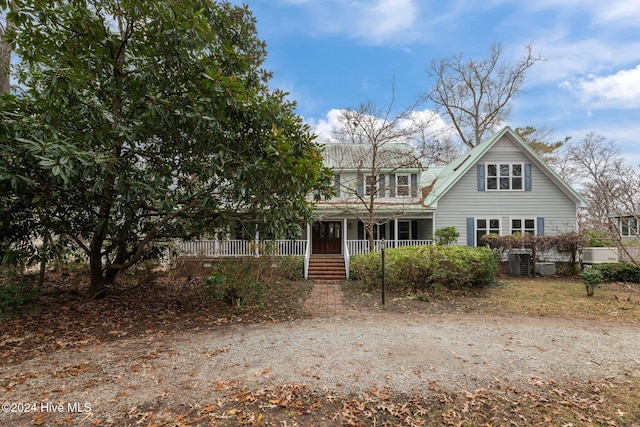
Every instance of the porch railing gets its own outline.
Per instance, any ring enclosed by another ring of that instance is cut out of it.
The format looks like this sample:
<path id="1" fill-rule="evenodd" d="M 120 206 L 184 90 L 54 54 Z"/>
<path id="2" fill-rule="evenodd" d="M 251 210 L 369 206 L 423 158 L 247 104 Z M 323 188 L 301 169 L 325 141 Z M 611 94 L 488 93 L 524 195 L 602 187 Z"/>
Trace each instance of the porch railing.
<path id="1" fill-rule="evenodd" d="M 350 256 L 369 253 L 369 240 L 347 240 L 347 248 Z M 432 240 L 385 240 L 384 243 L 387 249 L 406 246 L 414 246 L 431 245 L 435 242 Z M 382 247 L 383 240 L 374 240 L 374 251 L 379 251 Z"/>
<path id="2" fill-rule="evenodd" d="M 179 256 L 188 257 L 209 257 L 216 258 L 220 257 L 277 256 L 309 256 L 307 240 L 279 240 L 259 241 L 237 240 L 195 240 L 193 241 L 178 241 L 177 246 Z M 369 240 L 347 240 L 343 249 L 343 255 L 350 256 L 369 253 Z M 434 240 L 384 240 L 386 249 L 407 246 L 432 245 Z M 382 240 L 374 240 L 374 250 L 378 251 L 382 246 Z"/>
<path id="3" fill-rule="evenodd" d="M 179 241 L 177 246 L 180 256 L 187 257 L 211 257 L 215 258 L 219 257 L 276 256 L 286 256 L 290 255 L 299 256 L 304 256 L 306 252 L 307 240 L 279 240 L 259 241 L 237 240 L 195 240 L 193 241 Z"/>

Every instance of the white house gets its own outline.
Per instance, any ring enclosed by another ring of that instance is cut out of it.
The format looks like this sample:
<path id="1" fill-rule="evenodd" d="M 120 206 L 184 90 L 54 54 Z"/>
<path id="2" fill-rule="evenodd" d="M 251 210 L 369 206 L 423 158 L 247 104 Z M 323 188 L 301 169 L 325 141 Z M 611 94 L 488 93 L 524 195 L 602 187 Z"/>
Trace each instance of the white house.
<path id="1" fill-rule="evenodd" d="M 233 256 L 256 254 L 261 250 L 278 255 L 299 255 L 305 257 L 305 278 L 336 278 L 348 276 L 350 256 L 370 251 L 366 230 L 368 223 L 373 224 L 374 248 L 432 244 L 435 230 L 453 225 L 460 234 L 458 245 L 478 246 L 482 234 L 494 233 L 503 235 L 516 233 L 555 234 L 577 230 L 578 211 L 587 206 L 586 200 L 570 186 L 552 169 L 509 127 L 505 128 L 443 168 L 425 168 L 416 157 L 410 144 L 389 143 L 380 148 L 373 148 L 367 144 L 326 144 L 324 153 L 325 165 L 334 171 L 336 196 L 316 203 L 317 221 L 308 225 L 298 240 L 271 240 L 258 245 L 242 239 L 226 239 L 209 242 L 184 242 L 183 251 L 186 255 Z M 205 254 L 202 245 L 210 245 Z M 230 233 L 227 237 L 240 237 Z"/>

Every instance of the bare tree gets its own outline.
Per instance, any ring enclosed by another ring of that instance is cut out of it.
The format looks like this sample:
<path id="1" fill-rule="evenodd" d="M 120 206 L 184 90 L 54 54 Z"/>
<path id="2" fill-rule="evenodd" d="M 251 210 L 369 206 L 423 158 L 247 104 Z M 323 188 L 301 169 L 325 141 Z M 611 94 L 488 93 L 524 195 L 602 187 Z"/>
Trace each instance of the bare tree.
<path id="1" fill-rule="evenodd" d="M 339 120 L 341 127 L 334 132 L 334 140 L 344 144 L 353 144 L 348 158 L 334 160 L 339 167 L 333 169 L 339 174 L 347 170 L 355 173 L 352 179 L 341 179 L 339 183 L 340 191 L 348 199 L 358 203 L 344 203 L 338 199 L 330 203 L 355 216 L 364 224 L 371 251 L 374 246 L 374 228 L 391 220 L 387 214 L 378 215 L 378 202 L 381 197 L 396 191 L 397 200 L 401 200 L 405 197 L 417 197 L 417 182 L 403 182 L 394 187 L 389 181 L 395 172 L 402 169 L 421 168 L 422 151 L 412 143 L 424 132 L 431 122 L 411 120 L 411 109 L 401 113 L 393 114 L 392 105 L 380 108 L 370 100 L 356 109 L 346 109 L 342 111 Z"/>
<path id="2" fill-rule="evenodd" d="M 533 44 L 525 45 L 526 54 L 514 63 L 502 62 L 503 48 L 501 44 L 492 44 L 488 57 L 480 60 L 472 59 L 463 62 L 462 53 L 452 57 L 438 60 L 432 60 L 430 67 L 427 71 L 428 76 L 435 79 L 435 84 L 432 90 L 425 95 L 426 100 L 434 104 L 436 111 L 448 119 L 465 145 L 473 147 L 481 143 L 485 132 L 493 130 L 509 117 L 511 108 L 509 103 L 512 98 L 519 94 L 524 83 L 527 70 L 544 58 L 533 54 Z"/>
<path id="3" fill-rule="evenodd" d="M 568 161 L 572 164 L 576 179 L 590 205 L 587 218 L 589 228 L 606 233 L 613 240 L 619 243 L 623 251 L 627 251 L 626 255 L 632 258 L 623 242 L 623 237 L 637 235 L 640 222 L 640 172 L 640 168 L 628 165 L 615 142 L 608 140 L 602 135 L 590 132 L 583 140 L 568 147 L 567 154 Z"/>

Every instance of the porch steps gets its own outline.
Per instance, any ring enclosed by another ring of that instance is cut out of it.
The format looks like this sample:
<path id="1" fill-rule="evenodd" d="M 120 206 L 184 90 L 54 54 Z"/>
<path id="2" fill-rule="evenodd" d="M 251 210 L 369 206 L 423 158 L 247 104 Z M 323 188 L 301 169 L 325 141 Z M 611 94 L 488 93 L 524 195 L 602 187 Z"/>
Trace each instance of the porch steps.
<path id="1" fill-rule="evenodd" d="M 346 275 L 344 259 L 341 257 L 322 257 L 314 256 L 309 259 L 309 263 L 308 280 L 346 280 Z"/>

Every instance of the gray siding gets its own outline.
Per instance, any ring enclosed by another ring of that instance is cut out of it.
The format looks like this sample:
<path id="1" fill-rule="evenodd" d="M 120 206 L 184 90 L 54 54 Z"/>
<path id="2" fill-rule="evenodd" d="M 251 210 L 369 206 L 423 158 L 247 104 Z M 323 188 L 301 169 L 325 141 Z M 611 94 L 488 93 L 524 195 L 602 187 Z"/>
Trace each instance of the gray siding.
<path id="1" fill-rule="evenodd" d="M 576 230 L 576 203 L 548 178 L 536 165 L 532 164 L 532 191 L 478 191 L 478 173 L 475 165 L 439 200 L 435 217 L 435 230 L 447 226 L 454 226 L 460 234 L 458 244 L 467 245 L 467 217 L 483 218 L 501 218 L 501 234 L 510 234 L 510 218 L 544 218 L 544 234 L 555 234 Z M 500 163 L 532 163 L 529 158 L 506 138 L 498 141 L 477 163 L 493 162 Z"/>

